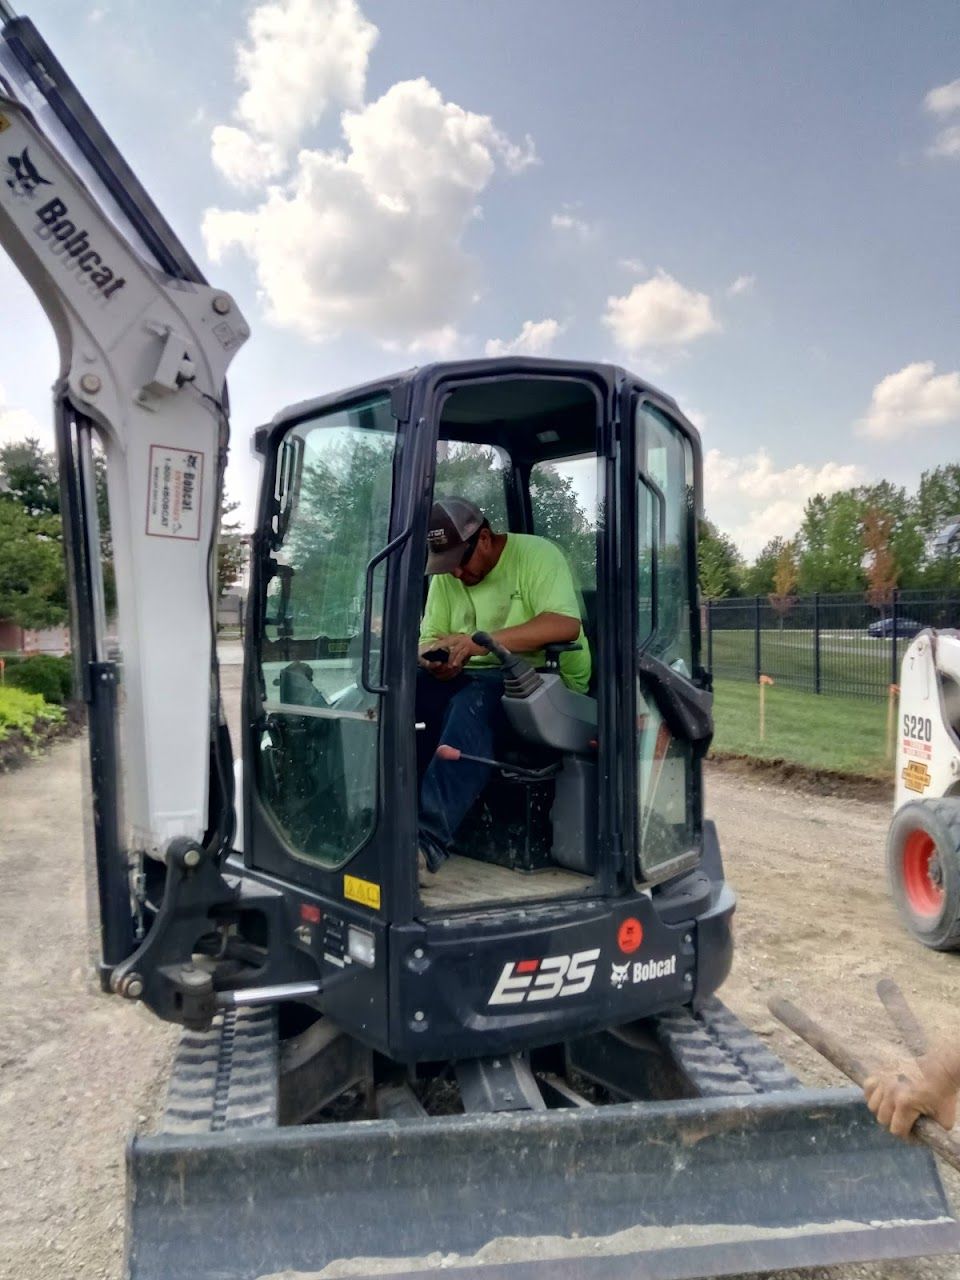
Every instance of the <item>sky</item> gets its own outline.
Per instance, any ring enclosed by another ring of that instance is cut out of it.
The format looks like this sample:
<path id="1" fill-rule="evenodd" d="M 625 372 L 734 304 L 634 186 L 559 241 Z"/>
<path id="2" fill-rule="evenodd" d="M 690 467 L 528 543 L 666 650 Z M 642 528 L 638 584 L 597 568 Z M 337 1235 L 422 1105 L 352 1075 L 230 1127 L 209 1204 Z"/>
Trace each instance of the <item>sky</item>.
<path id="1" fill-rule="evenodd" d="M 227 490 L 250 522 L 257 479 L 248 444 L 253 429 L 286 405 L 433 359 L 518 352 L 619 362 L 672 395 L 703 433 L 706 513 L 752 558 L 770 537 L 795 533 L 808 497 L 883 478 L 914 487 L 923 470 L 960 459 L 960 239 L 960 7 L 952 0 L 806 0 L 801 6 L 758 0 L 522 0 L 164 0 L 26 0 L 22 3 L 212 283 L 234 294 L 254 331 L 230 372 L 233 431 Z M 0 259 L 0 443 L 32 433 L 48 443 L 55 346 L 45 317 L 9 263 Z"/>

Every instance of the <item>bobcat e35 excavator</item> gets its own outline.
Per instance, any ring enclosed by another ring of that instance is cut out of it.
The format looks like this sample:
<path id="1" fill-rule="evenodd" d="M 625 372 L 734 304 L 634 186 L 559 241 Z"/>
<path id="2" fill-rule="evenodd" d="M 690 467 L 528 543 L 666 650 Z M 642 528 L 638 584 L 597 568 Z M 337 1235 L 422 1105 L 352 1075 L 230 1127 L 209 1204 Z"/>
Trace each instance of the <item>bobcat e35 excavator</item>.
<path id="1" fill-rule="evenodd" d="M 0 5 L 0 241 L 44 305 L 60 344 L 55 414 L 79 676 L 89 715 L 92 846 L 102 988 L 184 1026 L 161 1133 L 134 1138 L 129 1148 L 128 1273 L 135 1278 L 425 1274 L 529 1280 L 593 1277 L 692 1277 L 956 1250 L 960 1237 L 929 1152 L 896 1143 L 871 1120 L 856 1090 L 807 1090 L 714 996 L 731 966 L 733 901 L 712 823 L 703 820 L 702 760 L 712 734 L 710 681 L 701 664 L 695 564 L 701 474 L 699 437 L 668 396 L 612 365 L 510 358 L 428 366 L 285 409 L 253 441 L 263 470 L 246 627 L 241 741 L 236 767 L 220 706 L 212 579 L 227 440 L 226 367 L 249 333 L 234 300 L 208 285 L 31 23 Z M 459 833 L 455 855 L 423 889 L 418 883 L 415 685 L 429 513 L 435 495 L 466 492 L 481 503 L 497 529 L 551 536 L 577 565 L 594 676 L 586 694 L 567 690 L 550 652 L 541 671 L 501 649 L 508 733 L 490 785 Z M 106 640 L 92 463 L 95 441 L 105 451 L 118 604 L 119 653 Z"/>

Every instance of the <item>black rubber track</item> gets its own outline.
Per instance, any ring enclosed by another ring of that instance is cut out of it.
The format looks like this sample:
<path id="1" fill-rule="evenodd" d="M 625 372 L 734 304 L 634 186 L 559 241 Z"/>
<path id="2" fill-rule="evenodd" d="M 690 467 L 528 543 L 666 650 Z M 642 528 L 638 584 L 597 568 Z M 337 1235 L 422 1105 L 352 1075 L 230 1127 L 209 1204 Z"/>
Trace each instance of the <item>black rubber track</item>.
<path id="1" fill-rule="evenodd" d="M 277 1127 L 278 1043 L 276 1011 L 269 1007 L 230 1010 L 218 1015 L 208 1032 L 184 1031 L 172 1067 L 161 1133 L 205 1133 L 231 1129 Z"/>
<path id="2" fill-rule="evenodd" d="M 161 1132 L 187 1134 L 251 1128 L 277 1127 L 278 1049 L 276 1013 L 269 1008 L 232 1010 L 218 1015 L 208 1032 L 184 1031 L 173 1065 Z M 800 1082 L 768 1048 L 716 998 L 710 998 L 696 1014 L 682 1009 L 657 1018 L 657 1037 L 696 1094 L 703 1097 L 762 1094 L 800 1088 Z"/>
<path id="3" fill-rule="evenodd" d="M 698 1095 L 704 1097 L 761 1094 L 801 1088 L 800 1082 L 754 1033 L 750 1030 L 715 997 L 710 997 L 697 1013 L 681 1010 L 657 1018 L 657 1034 L 663 1046 Z"/>

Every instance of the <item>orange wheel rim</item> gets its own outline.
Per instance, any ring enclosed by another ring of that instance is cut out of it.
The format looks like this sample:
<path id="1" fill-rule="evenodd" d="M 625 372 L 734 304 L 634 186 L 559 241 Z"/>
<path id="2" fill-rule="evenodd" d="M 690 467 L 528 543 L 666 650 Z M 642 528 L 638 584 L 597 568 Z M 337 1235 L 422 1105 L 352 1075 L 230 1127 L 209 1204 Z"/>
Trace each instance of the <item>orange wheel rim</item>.
<path id="1" fill-rule="evenodd" d="M 902 870 L 904 890 L 912 911 L 919 916 L 931 918 L 939 916 L 943 909 L 945 894 L 942 884 L 942 872 L 936 846 L 931 836 L 923 830 L 913 830 L 905 841 L 902 858 Z"/>

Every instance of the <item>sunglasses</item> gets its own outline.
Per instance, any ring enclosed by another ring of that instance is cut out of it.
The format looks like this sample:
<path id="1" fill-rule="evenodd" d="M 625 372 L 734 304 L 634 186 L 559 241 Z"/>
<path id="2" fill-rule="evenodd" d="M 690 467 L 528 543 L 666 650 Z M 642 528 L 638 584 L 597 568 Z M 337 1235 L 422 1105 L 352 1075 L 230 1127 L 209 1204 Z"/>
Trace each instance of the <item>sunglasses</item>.
<path id="1" fill-rule="evenodd" d="M 462 569 L 466 567 L 473 555 L 477 547 L 482 528 L 476 531 L 468 540 L 466 545 L 466 549 L 459 563 L 458 567 Z"/>

